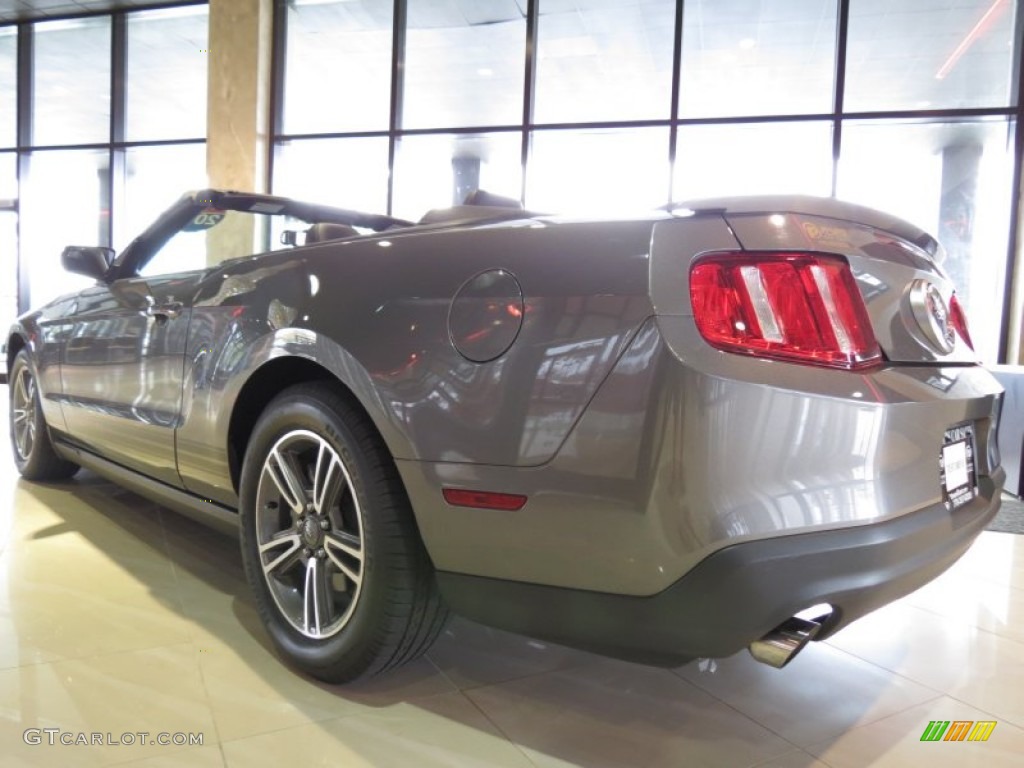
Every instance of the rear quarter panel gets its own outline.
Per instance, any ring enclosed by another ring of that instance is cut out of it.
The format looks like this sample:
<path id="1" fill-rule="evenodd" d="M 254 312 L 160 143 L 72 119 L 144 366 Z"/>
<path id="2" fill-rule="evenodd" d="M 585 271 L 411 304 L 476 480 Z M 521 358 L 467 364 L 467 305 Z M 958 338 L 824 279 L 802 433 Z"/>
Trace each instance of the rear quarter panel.
<path id="1" fill-rule="evenodd" d="M 532 221 L 469 229 L 439 229 L 391 233 L 332 242 L 235 261 L 209 274 L 194 303 L 187 356 L 183 422 L 178 434 L 179 469 L 189 489 L 231 504 L 233 498 L 228 469 L 227 431 L 232 408 L 246 380 L 270 359 L 293 354 L 320 363 L 348 386 L 364 406 L 396 459 L 520 466 L 540 465 L 551 458 L 652 309 L 647 290 L 651 221 L 561 223 Z M 468 279 L 491 268 L 515 274 L 523 293 L 522 327 L 509 351 L 491 362 L 469 362 L 453 346 L 447 323 L 453 297 Z"/>

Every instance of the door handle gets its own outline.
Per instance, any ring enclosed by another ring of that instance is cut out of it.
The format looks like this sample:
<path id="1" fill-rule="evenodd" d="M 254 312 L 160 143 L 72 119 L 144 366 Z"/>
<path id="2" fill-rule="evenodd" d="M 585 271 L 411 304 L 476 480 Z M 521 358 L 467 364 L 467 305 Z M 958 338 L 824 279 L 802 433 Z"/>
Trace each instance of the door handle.
<path id="1" fill-rule="evenodd" d="M 146 312 L 147 316 L 153 317 L 159 321 L 165 321 L 169 319 L 177 318 L 183 310 L 184 306 L 181 302 L 166 302 L 168 303 L 158 305 L 154 304 L 147 307 Z"/>

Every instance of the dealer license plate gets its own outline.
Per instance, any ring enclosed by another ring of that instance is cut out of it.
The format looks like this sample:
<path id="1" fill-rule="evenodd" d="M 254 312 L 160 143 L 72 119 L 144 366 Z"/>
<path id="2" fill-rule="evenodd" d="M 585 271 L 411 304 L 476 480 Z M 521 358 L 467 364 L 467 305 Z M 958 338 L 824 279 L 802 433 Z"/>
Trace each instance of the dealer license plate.
<path id="1" fill-rule="evenodd" d="M 940 476 L 943 500 L 947 509 L 953 510 L 973 500 L 978 494 L 975 460 L 975 445 L 974 424 L 968 423 L 949 428 L 945 432 L 940 457 Z"/>

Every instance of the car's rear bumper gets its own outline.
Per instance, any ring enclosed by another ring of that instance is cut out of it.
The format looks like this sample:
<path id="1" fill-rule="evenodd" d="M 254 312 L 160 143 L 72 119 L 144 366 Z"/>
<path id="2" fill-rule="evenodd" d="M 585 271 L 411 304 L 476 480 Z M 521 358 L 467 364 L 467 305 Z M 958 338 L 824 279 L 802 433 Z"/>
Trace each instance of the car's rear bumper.
<path id="1" fill-rule="evenodd" d="M 663 592 L 645 597 L 578 590 L 445 572 L 438 573 L 442 592 L 453 611 L 489 625 L 609 655 L 652 664 L 675 665 L 700 657 L 722 657 L 734 654 L 793 615 L 822 602 L 832 605 L 833 612 L 816 639 L 824 638 L 850 622 L 922 586 L 957 561 L 999 509 L 1004 472 L 998 468 L 991 477 L 980 477 L 978 498 L 950 513 L 941 502 L 893 519 L 860 526 L 742 542 L 715 551 Z"/>
<path id="2" fill-rule="evenodd" d="M 1000 478 L 996 431 L 1002 389 L 981 366 L 886 366 L 859 373 L 755 360 L 716 351 L 698 343 L 691 318 L 665 318 L 646 324 L 599 389 L 550 462 L 535 467 L 484 465 L 461 461 L 397 461 L 427 549 L 438 571 L 644 598 L 664 592 L 716 552 L 742 543 L 878 525 L 942 502 L 944 492 L 939 463 L 946 434 L 958 425 L 973 425 L 977 478 Z M 449 505 L 442 496 L 445 487 L 519 494 L 529 499 L 520 510 L 505 512 Z"/>

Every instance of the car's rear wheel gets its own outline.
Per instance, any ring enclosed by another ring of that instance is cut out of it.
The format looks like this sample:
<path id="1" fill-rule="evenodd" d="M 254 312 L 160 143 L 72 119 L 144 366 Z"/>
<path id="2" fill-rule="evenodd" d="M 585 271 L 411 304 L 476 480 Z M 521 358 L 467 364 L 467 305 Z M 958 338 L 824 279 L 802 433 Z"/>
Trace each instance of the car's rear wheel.
<path id="1" fill-rule="evenodd" d="M 388 451 L 366 417 L 332 389 L 319 383 L 289 388 L 271 402 L 257 422 L 248 445 L 242 471 L 240 495 L 242 557 L 261 617 L 278 650 L 292 663 L 317 678 L 331 682 L 346 682 L 397 666 L 421 655 L 437 637 L 447 616 L 406 495 Z"/>
<path id="2" fill-rule="evenodd" d="M 9 407 L 10 437 L 16 466 L 20 474 L 27 479 L 38 481 L 52 481 L 70 478 L 78 471 L 79 466 L 60 458 L 54 450 L 42 412 L 38 385 L 26 351 L 22 350 L 16 356 L 10 373 L 9 386 Z"/>

